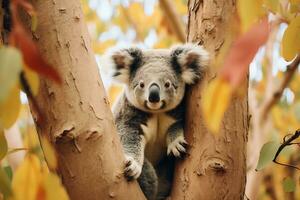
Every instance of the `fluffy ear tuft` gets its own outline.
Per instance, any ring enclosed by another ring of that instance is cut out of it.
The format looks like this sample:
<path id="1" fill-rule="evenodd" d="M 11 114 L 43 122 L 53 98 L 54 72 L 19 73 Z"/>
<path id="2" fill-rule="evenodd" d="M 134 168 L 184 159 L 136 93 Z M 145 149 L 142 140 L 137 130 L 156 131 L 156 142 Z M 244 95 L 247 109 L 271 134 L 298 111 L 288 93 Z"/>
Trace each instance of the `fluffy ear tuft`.
<path id="1" fill-rule="evenodd" d="M 142 50 L 138 48 L 134 47 L 131 48 L 127 48 L 115 50 L 112 50 L 107 53 L 103 56 L 103 61 L 102 65 L 104 65 L 104 67 L 109 68 L 109 71 L 111 71 L 111 75 L 114 80 L 121 83 L 128 84 L 133 71 L 134 73 L 139 66 L 141 62 L 142 56 Z"/>
<path id="2" fill-rule="evenodd" d="M 203 75 L 208 65 L 209 61 L 209 55 L 207 51 L 201 46 L 199 46 L 195 44 L 188 43 L 186 44 L 173 47 L 171 51 L 172 65 L 175 69 L 177 72 L 181 73 L 182 78 L 186 84 L 192 84 L 203 77 Z"/>

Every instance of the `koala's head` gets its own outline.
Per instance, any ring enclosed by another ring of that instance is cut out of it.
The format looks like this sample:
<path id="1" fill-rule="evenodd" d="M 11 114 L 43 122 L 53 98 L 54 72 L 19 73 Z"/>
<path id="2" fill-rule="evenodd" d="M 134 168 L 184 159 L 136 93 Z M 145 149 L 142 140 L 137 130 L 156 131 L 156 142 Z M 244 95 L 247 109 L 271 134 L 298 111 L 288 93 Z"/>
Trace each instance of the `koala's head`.
<path id="1" fill-rule="evenodd" d="M 120 49 L 112 52 L 109 56 L 112 66 L 114 79 L 126 85 L 126 96 L 130 103 L 136 107 L 147 112 L 155 113 L 168 111 L 174 108 L 182 101 L 184 94 L 186 85 L 191 85 L 201 78 L 208 63 L 208 54 L 202 47 L 191 44 L 186 44 L 167 49 L 142 50 L 136 47 Z"/>

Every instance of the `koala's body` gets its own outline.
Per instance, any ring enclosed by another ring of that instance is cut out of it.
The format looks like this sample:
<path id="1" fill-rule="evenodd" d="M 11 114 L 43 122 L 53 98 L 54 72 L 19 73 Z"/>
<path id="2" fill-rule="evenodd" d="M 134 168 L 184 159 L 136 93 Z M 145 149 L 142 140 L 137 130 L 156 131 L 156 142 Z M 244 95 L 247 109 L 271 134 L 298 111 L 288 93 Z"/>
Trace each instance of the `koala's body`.
<path id="1" fill-rule="evenodd" d="M 125 91 L 114 106 L 113 111 L 115 121 L 125 155 L 125 166 L 124 173 L 128 180 L 137 179 L 146 197 L 150 200 L 166 198 L 169 194 L 173 175 L 174 157 L 182 157 L 186 152 L 186 147 L 187 143 L 184 137 L 184 119 L 185 111 L 184 98 L 186 86 L 193 84 L 202 77 L 208 62 L 208 54 L 202 47 L 190 44 L 186 44 L 169 49 L 153 50 L 142 50 L 136 47 L 117 50 L 109 54 L 110 62 L 110 67 L 114 69 L 113 78 L 118 81 L 125 84 Z"/>

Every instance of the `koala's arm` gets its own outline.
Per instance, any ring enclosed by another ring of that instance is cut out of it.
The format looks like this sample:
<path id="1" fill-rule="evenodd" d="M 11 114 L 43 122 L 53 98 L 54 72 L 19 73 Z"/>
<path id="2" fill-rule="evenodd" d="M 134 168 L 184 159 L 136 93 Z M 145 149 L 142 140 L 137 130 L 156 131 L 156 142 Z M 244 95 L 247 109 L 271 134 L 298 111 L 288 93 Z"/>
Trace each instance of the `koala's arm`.
<path id="1" fill-rule="evenodd" d="M 121 106 L 116 112 L 115 117 L 115 121 L 117 128 L 118 134 L 119 134 L 125 156 L 125 168 L 124 172 L 126 177 L 129 179 L 136 179 L 140 176 L 144 160 L 145 139 L 141 128 L 141 124 L 142 124 L 146 121 L 144 113 L 142 113 L 134 108 L 128 105 L 125 99 L 124 102 Z"/>
<path id="2" fill-rule="evenodd" d="M 186 153 L 186 148 L 187 142 L 185 141 L 184 134 L 184 118 L 183 103 L 181 103 L 178 107 L 168 113 L 170 116 L 176 119 L 176 120 L 169 128 L 168 127 L 166 140 L 167 144 L 167 154 L 170 155 L 171 153 L 176 157 L 180 157 L 181 155 Z"/>

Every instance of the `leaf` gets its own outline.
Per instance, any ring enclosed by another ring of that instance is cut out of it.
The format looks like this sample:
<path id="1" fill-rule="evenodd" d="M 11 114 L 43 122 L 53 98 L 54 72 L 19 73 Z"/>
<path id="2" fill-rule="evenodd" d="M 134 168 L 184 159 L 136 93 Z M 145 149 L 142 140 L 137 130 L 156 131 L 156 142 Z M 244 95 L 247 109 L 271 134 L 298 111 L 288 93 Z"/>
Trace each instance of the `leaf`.
<path id="1" fill-rule="evenodd" d="M 20 91 L 18 87 L 19 86 L 15 86 L 11 92 L 10 90 L 10 93 L 7 99 L 2 103 L 0 103 L 0 129 L 1 127 L 6 129 L 11 127 L 14 124 L 18 117 L 20 110 L 21 106 L 20 97 Z"/>
<path id="2" fill-rule="evenodd" d="M 271 12 L 276 13 L 278 11 L 279 7 L 279 0 L 264 0 L 264 3 Z"/>
<path id="3" fill-rule="evenodd" d="M 42 137 L 41 140 L 43 152 L 49 168 L 53 170 L 56 169 L 57 165 L 57 160 L 56 153 L 53 147 L 50 143 L 46 137 Z"/>
<path id="4" fill-rule="evenodd" d="M 38 20 L 36 14 L 35 14 L 31 16 L 31 31 L 35 32 L 37 28 L 37 24 Z"/>
<path id="5" fill-rule="evenodd" d="M 205 93 L 204 94 L 202 102 L 202 106 L 204 118 L 210 131 L 216 135 L 219 131 L 221 121 L 226 110 L 229 104 L 231 97 L 232 90 L 228 82 L 219 78 L 217 79 L 212 81 L 208 86 Z"/>
<path id="6" fill-rule="evenodd" d="M 290 177 L 286 177 L 286 179 L 285 177 L 282 183 L 283 188 L 285 192 L 289 193 L 290 192 L 294 192 L 296 187 L 296 184 L 294 180 Z"/>
<path id="7" fill-rule="evenodd" d="M 37 95 L 39 88 L 39 78 L 37 73 L 31 70 L 26 66 L 24 68 L 24 74 L 26 78 L 26 79 L 28 82 L 30 87 L 33 94 L 33 95 Z"/>
<path id="8" fill-rule="evenodd" d="M 269 33 L 268 22 L 266 18 L 265 19 L 251 27 L 249 31 L 240 36 L 233 44 L 228 53 L 224 61 L 221 72 L 221 77 L 229 81 L 231 85 L 235 88 L 239 86 L 241 82 L 245 79 L 248 71 L 249 65 L 252 60 L 257 52 L 260 46 L 264 44 L 268 37 Z"/>
<path id="9" fill-rule="evenodd" d="M 290 6 L 289 12 L 293 14 L 296 13 L 300 12 L 300 2 L 294 2 L 296 3 L 292 2 L 291 1 Z"/>
<path id="10" fill-rule="evenodd" d="M 31 39 L 29 35 L 18 21 L 15 21 L 14 24 L 12 31 L 10 35 L 10 40 L 15 42 L 20 50 L 22 52 L 25 64 L 31 69 L 35 71 L 39 74 L 46 77 L 51 79 L 57 82 L 57 83 L 61 83 L 61 79 L 57 71 L 44 60 L 39 51 L 36 45 Z"/>
<path id="11" fill-rule="evenodd" d="M 37 195 L 37 193 L 41 179 L 41 171 L 40 162 L 37 156 L 33 155 L 34 154 L 30 154 L 25 157 L 25 158 L 23 162 L 16 171 L 13 178 L 12 185 L 14 196 L 14 200 L 35 200 Z"/>
<path id="12" fill-rule="evenodd" d="M 117 99 L 123 90 L 124 89 L 122 85 L 112 84 L 111 84 L 108 89 L 108 96 L 110 104 L 110 106 L 114 105 L 114 103 Z"/>
<path id="13" fill-rule="evenodd" d="M 18 49 L 17 49 L 13 47 L 7 47 L 4 46 L 0 47 L 0 83 L 1 87 L 0 88 L 0 103 L 4 101 L 9 94 L 10 92 L 16 84 L 18 80 L 20 72 L 22 68 L 22 56 Z"/>
<path id="14" fill-rule="evenodd" d="M 37 17 L 36 12 L 34 8 L 30 2 L 24 1 L 19 1 L 17 2 L 13 2 L 13 4 L 16 4 L 21 6 L 31 17 L 31 31 L 35 32 L 36 31 L 37 23 Z"/>
<path id="15" fill-rule="evenodd" d="M 280 145 L 280 143 L 279 142 L 271 141 L 272 142 L 265 143 L 261 149 L 258 163 L 256 169 L 257 171 L 262 169 L 266 167 L 266 166 L 272 162 L 278 149 Z"/>
<path id="16" fill-rule="evenodd" d="M 297 16 L 291 21 L 288 27 L 285 31 L 282 39 L 281 48 L 281 54 L 284 58 L 285 60 L 290 61 L 300 52 L 300 16 Z"/>
<path id="17" fill-rule="evenodd" d="M 246 32 L 253 24 L 257 22 L 259 18 L 260 18 L 265 14 L 262 7 L 262 0 L 238 0 L 238 4 L 237 6 L 238 12 L 241 22 L 242 32 Z"/>
<path id="18" fill-rule="evenodd" d="M 10 196 L 12 193 L 11 185 L 10 182 L 9 178 L 6 173 L 2 167 L 0 167 L 0 193 L 2 193 L 3 194 L 5 198 Z"/>
<path id="19" fill-rule="evenodd" d="M 13 173 L 12 168 L 10 166 L 6 166 L 3 168 L 8 177 L 10 181 L 12 181 Z"/>
<path id="20" fill-rule="evenodd" d="M 49 200 L 68 200 L 69 198 L 66 191 L 61 182 L 59 177 L 57 175 L 52 173 L 49 173 L 43 176 L 45 176 L 43 179 L 43 184 L 44 190 L 46 194 L 46 199 Z"/>
<path id="21" fill-rule="evenodd" d="M 6 156 L 8 149 L 7 142 L 4 134 L 4 130 L 0 130 L 0 161 Z"/>

